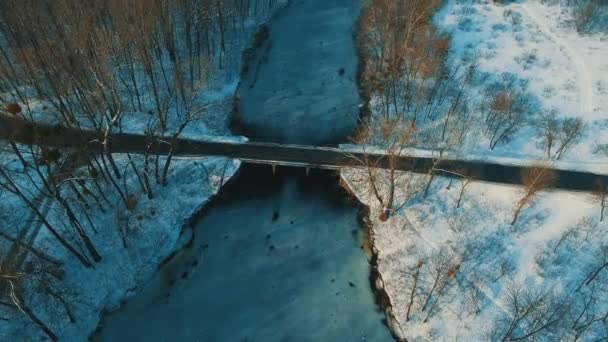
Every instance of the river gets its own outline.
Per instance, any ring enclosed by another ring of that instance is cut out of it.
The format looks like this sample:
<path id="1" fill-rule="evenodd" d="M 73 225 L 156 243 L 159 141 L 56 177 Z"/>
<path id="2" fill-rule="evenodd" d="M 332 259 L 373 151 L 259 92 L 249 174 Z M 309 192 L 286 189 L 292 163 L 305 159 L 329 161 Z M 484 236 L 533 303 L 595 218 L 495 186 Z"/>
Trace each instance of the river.
<path id="1" fill-rule="evenodd" d="M 375 303 L 370 284 L 370 265 L 363 250 L 364 231 L 358 221 L 358 205 L 339 188 L 337 174 L 327 171 L 313 170 L 306 176 L 303 169 L 278 168 L 275 175 L 269 166 L 244 165 L 240 171 L 210 204 L 195 227 L 193 242 L 162 267 L 147 286 L 118 311 L 104 318 L 96 340 L 103 341 L 386 341 L 392 340 L 382 312 Z M 352 36 L 360 5 L 356 0 L 294 0 L 270 22 L 270 38 L 255 62 L 255 76 L 245 76 L 238 93 L 241 103 L 241 116 L 251 139 L 293 143 L 324 144 L 346 140 L 356 126 L 359 98 L 356 85 L 357 60 Z"/>
<path id="2" fill-rule="evenodd" d="M 361 4 L 358 0 L 293 0 L 286 8 L 282 9 L 270 23 L 270 38 L 258 51 L 249 71 L 242 79 L 238 94 L 240 101 L 240 116 L 247 136 L 253 140 L 312 145 L 345 142 L 356 128 L 360 101 L 356 80 L 357 76 L 358 60 L 354 42 L 354 37 Z"/>

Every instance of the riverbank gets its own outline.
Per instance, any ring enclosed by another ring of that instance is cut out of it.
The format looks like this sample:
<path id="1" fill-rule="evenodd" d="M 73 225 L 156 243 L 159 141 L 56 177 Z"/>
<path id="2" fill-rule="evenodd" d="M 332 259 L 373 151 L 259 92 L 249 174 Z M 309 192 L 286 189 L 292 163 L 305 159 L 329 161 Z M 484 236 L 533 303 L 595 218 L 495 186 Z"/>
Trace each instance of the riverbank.
<path id="1" fill-rule="evenodd" d="M 548 311 L 555 310 L 558 319 L 544 331 L 540 332 L 543 336 L 570 336 L 572 323 L 562 314 L 566 308 L 576 308 L 594 293 L 589 284 L 585 285 L 590 272 L 595 268 L 605 242 L 606 225 L 599 222 L 600 208 L 591 196 L 556 190 L 541 192 L 523 211 L 515 225 L 510 225 L 516 204 L 521 196 L 521 188 L 480 182 L 467 183 L 461 202 L 459 198 L 463 182 L 435 176 L 427 197 L 422 194 L 428 178 L 423 175 L 398 172 L 395 210 L 387 221 L 379 220 L 381 209 L 361 174 L 362 170 L 347 169 L 342 172 L 343 181 L 359 200 L 370 208 L 373 250 L 377 258 L 376 267 L 380 275 L 375 286 L 387 301 L 387 318 L 394 333 L 398 338 L 427 340 L 448 339 L 478 340 L 495 339 L 509 333 L 503 324 L 511 319 L 512 297 L 525 302 L 533 299 L 524 296 L 534 293 Z M 597 295 L 598 304 L 589 315 L 601 315 L 605 307 L 602 303 L 603 298 Z M 591 336 L 601 336 L 601 327 L 585 332 Z M 596 238 L 589 240 L 586 234 L 590 234 Z"/>
<path id="2" fill-rule="evenodd" d="M 376 304 L 382 311 L 385 317 L 385 323 L 387 327 L 396 341 L 401 341 L 405 340 L 400 324 L 398 320 L 393 313 L 393 302 L 389 293 L 386 288 L 384 279 L 379 269 L 380 250 L 377 244 L 375 227 L 381 222 L 373 219 L 373 209 L 376 209 L 367 199 L 363 197 L 363 193 L 359 187 L 354 187 L 349 180 L 349 176 L 342 171 L 340 174 L 340 184 L 350 196 L 352 196 L 359 206 L 359 217 L 358 221 L 365 231 L 365 237 L 364 250 L 367 254 L 370 266 L 369 280 L 371 289 L 373 291 Z"/>
<path id="3" fill-rule="evenodd" d="M 104 312 L 115 310 L 142 288 L 157 270 L 159 265 L 176 250 L 187 244 L 191 237 L 190 222 L 189 218 L 202 209 L 239 168 L 241 162 L 224 158 L 175 158 L 169 174 L 167 187 L 158 186 L 154 188 L 154 199 L 149 199 L 137 185 L 137 176 L 133 173 L 126 174 L 122 182 L 129 192 L 131 206 L 127 209 L 116 194 L 106 194 L 109 205 L 91 207 L 87 213 L 94 219 L 91 234 L 95 239 L 95 246 L 103 259 L 92 268 L 85 268 L 63 251 L 43 227 L 35 238 L 35 246 L 57 259 L 63 261 L 60 275 L 61 285 L 62 305 L 51 305 L 43 299 L 44 291 L 36 291 L 29 298 L 38 315 L 60 340 L 73 341 L 85 341 L 98 325 Z M 4 340 L 18 340 L 24 336 L 44 340 L 44 335 L 28 322 L 24 314 L 13 318 L 10 325 L 3 325 L 1 335 Z M 46 218 L 50 224 L 59 227 L 63 225 L 63 213 L 50 202 Z M 124 168 L 130 162 L 125 155 L 117 154 L 115 158 L 118 167 Z M 31 229 L 37 228 L 32 224 Z"/>

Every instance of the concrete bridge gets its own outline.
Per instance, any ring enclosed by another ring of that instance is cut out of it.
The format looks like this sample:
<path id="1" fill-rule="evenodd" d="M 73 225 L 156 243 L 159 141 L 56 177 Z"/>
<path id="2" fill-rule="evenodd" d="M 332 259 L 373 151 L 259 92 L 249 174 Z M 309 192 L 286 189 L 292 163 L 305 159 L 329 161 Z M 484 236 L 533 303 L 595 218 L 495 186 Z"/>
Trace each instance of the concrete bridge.
<path id="1" fill-rule="evenodd" d="M 239 159 L 247 163 L 269 164 L 274 170 L 277 166 L 301 167 L 307 170 L 311 168 L 336 169 L 365 166 L 360 162 L 364 157 L 379 168 L 389 168 L 389 160 L 386 154 L 379 152 L 367 154 L 355 149 L 325 146 L 312 146 L 240 141 L 232 137 L 215 137 L 208 140 L 159 138 L 145 135 L 124 133 L 112 133 L 106 150 L 112 153 L 135 153 L 172 154 L 176 156 L 222 156 Z M 103 152 L 102 135 L 98 132 L 45 124 L 34 124 L 18 118 L 0 115 L 0 139 L 11 140 L 19 143 L 42 145 L 49 147 L 74 149 L 94 153 Z M 523 165 L 510 165 L 498 162 L 468 160 L 446 157 L 437 162 L 437 157 L 425 156 L 404 155 L 397 158 L 397 170 L 427 173 L 435 166 L 435 174 L 456 177 L 465 177 L 483 181 L 510 184 L 521 184 L 521 173 L 529 166 Z M 608 184 L 608 177 L 605 175 L 554 168 L 557 178 L 554 187 L 568 190 L 595 191 L 599 181 Z"/>

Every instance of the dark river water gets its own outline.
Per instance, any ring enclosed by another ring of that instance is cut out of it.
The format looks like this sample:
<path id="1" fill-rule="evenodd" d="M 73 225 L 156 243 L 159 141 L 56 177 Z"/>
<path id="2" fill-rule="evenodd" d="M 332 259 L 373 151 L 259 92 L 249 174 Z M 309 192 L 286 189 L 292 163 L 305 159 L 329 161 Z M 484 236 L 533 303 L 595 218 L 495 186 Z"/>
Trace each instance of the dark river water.
<path id="1" fill-rule="evenodd" d="M 118 311 L 104 318 L 100 332 L 94 339 L 103 341 L 392 341 L 381 312 L 375 303 L 369 280 L 370 266 L 363 249 L 364 232 L 358 220 L 358 205 L 339 188 L 337 174 L 313 169 L 308 177 L 302 169 L 278 168 L 274 175 L 270 166 L 244 165 L 237 175 L 212 202 L 196 226 L 193 243 L 164 265 L 147 286 Z M 254 72 L 244 78 L 239 90 L 241 117 L 253 140 L 316 144 L 344 141 L 356 126 L 359 98 L 355 81 L 357 62 L 353 41 L 353 32 L 360 6 L 357 0 L 294 0 L 270 22 L 270 38 L 255 62 Z"/>
<path id="2" fill-rule="evenodd" d="M 238 93 L 240 100 L 240 117 L 247 136 L 254 140 L 301 144 L 323 144 L 344 142 L 356 127 L 360 102 L 356 80 L 358 63 L 354 40 L 356 25 L 361 6 L 359 0 L 294 0 L 269 23 L 270 37 L 257 52 L 247 74 L 243 76 Z"/>
<path id="3" fill-rule="evenodd" d="M 337 175 L 328 172 L 312 170 L 308 177 L 301 169 L 278 168 L 274 176 L 269 166 L 245 165 L 236 180 L 228 184 L 210 206 L 196 227 L 194 243 L 165 265 L 151 283 L 122 309 L 106 318 L 98 339 L 105 341 L 389 341 L 392 337 L 383 322 L 384 316 L 375 304 L 369 281 L 370 267 L 363 249 L 364 231 L 358 221 L 358 206 L 338 187 Z"/>

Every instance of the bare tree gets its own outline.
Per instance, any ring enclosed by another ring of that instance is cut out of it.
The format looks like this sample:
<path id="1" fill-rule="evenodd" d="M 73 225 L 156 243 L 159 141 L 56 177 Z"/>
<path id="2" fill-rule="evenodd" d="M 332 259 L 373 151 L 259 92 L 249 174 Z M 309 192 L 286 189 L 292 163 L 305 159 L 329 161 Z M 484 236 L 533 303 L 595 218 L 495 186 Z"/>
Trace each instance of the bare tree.
<path id="1" fill-rule="evenodd" d="M 587 276 L 584 281 L 584 285 L 589 286 L 600 274 L 603 270 L 608 268 L 608 243 L 602 243 L 593 254 L 594 262 L 591 266 L 591 270 Z"/>
<path id="2" fill-rule="evenodd" d="M 532 166 L 534 167 L 527 168 L 523 170 L 521 178 L 524 189 L 524 193 L 520 200 L 518 201 L 511 225 L 515 224 L 523 207 L 530 203 L 531 201 L 538 192 L 547 188 L 554 184 L 556 177 L 554 171 L 548 168 L 540 166 Z"/>
<path id="3" fill-rule="evenodd" d="M 414 0 L 374 0 L 369 2 L 364 9 L 359 28 L 358 41 L 362 59 L 361 85 L 363 89 L 371 95 L 377 95 L 385 118 L 391 115 L 404 117 L 410 114 L 412 123 L 416 124 L 418 116 L 428 103 L 428 113 L 437 103 L 434 99 L 441 98 L 442 81 L 444 61 L 450 46 L 449 38 L 438 33 L 430 23 L 433 14 L 442 2 L 435 0 L 430 1 Z"/>
<path id="4" fill-rule="evenodd" d="M 444 169 L 438 167 L 434 167 L 434 172 L 440 172 L 447 175 L 455 177 L 451 178 L 447 188 L 448 191 L 451 187 L 454 178 L 456 178 L 460 181 L 461 185 L 461 189 L 460 190 L 456 208 L 459 208 L 466 188 L 476 177 L 476 173 L 472 170 L 466 167 L 462 166 L 453 171 Z"/>
<path id="5" fill-rule="evenodd" d="M 92 266 L 91 262 L 66 239 L 60 233 L 46 218 L 44 214 L 40 212 L 38 207 L 27 195 L 9 174 L 9 173 L 0 166 L 0 187 L 14 194 L 35 214 L 37 218 L 47 229 L 56 240 L 68 251 L 73 255 L 86 267 L 90 267 Z"/>
<path id="6" fill-rule="evenodd" d="M 554 146 L 558 128 L 558 123 L 556 117 L 555 118 L 556 113 L 552 111 L 552 112 L 542 116 L 539 120 L 536 126 L 537 132 L 541 139 L 541 145 L 546 151 L 546 156 L 547 160 L 552 160 L 552 154 L 551 154 L 553 146 Z"/>
<path id="7" fill-rule="evenodd" d="M 437 250 L 429 259 L 429 273 L 430 281 L 428 285 L 429 287 L 422 305 L 421 310 L 427 312 L 424 322 L 427 322 L 434 312 L 440 300 L 448 288 L 451 282 L 456 276 L 461 266 L 457 257 L 443 250 Z"/>
<path id="8" fill-rule="evenodd" d="M 585 126 L 582 118 L 557 118 L 554 111 L 540 118 L 536 125 L 537 133 L 540 137 L 540 144 L 546 151 L 547 159 L 559 160 L 584 136 Z"/>
<path id="9" fill-rule="evenodd" d="M 416 264 L 404 273 L 406 277 L 410 278 L 412 283 L 411 288 L 409 291 L 409 299 L 407 307 L 406 317 L 406 321 L 410 321 L 410 314 L 415 301 L 416 297 L 418 293 L 418 285 L 422 268 L 423 268 L 425 261 L 421 258 Z"/>
<path id="10" fill-rule="evenodd" d="M 556 135 L 557 145 L 556 144 L 555 159 L 557 160 L 561 159 L 563 155 L 571 149 L 573 145 L 577 143 L 584 135 L 585 126 L 581 118 L 566 118 L 559 122 L 558 130 Z"/>
<path id="11" fill-rule="evenodd" d="M 510 73 L 506 73 L 501 76 L 500 82 L 490 85 L 486 91 L 488 97 L 482 105 L 486 108 L 485 127 L 486 133 L 490 139 L 489 148 L 493 150 L 498 144 L 506 142 L 522 127 L 525 122 L 525 114 L 531 112 L 531 107 L 533 104 L 531 95 L 527 93 L 525 88 L 522 84 L 518 84 L 516 77 Z"/>
<path id="12" fill-rule="evenodd" d="M 402 119 L 384 119 L 377 129 L 368 121 L 361 124 L 354 139 L 362 150 L 362 157 L 358 158 L 351 154 L 349 156 L 356 159 L 360 165 L 364 168 L 366 174 L 365 179 L 381 208 L 380 219 L 385 221 L 389 218 L 394 208 L 395 192 L 397 181 L 400 175 L 398 171 L 400 157 L 404 155 L 407 147 L 411 142 L 415 127 L 407 124 L 403 125 Z M 380 149 L 381 153 L 379 154 L 372 150 L 375 145 Z M 386 170 L 382 170 L 381 166 L 385 166 Z"/>
<path id="13" fill-rule="evenodd" d="M 605 184 L 603 180 L 597 180 L 595 185 L 595 189 L 593 195 L 596 199 L 600 206 L 600 222 L 604 220 L 605 210 L 608 206 L 608 186 Z"/>
<path id="14" fill-rule="evenodd" d="M 510 283 L 507 288 L 504 301 L 504 305 L 506 312 L 501 313 L 496 321 L 489 335 L 491 340 L 510 341 L 530 340 L 540 335 L 548 336 L 559 327 L 559 323 L 566 314 L 567 306 L 565 302 L 551 291 L 534 288 L 522 284 L 514 283 Z"/>
<path id="15" fill-rule="evenodd" d="M 20 313 L 24 315 L 37 326 L 53 341 L 57 341 L 58 337 L 25 300 L 26 287 L 25 282 L 27 278 L 31 277 L 31 274 L 15 267 L 14 260 L 7 257 L 7 254 L 3 254 L 0 263 L 0 305 L 12 309 L 16 313 Z"/>
<path id="16" fill-rule="evenodd" d="M 585 291 L 580 291 L 576 293 L 568 310 L 570 328 L 572 331 L 573 341 L 586 340 L 605 340 L 608 336 L 608 310 L 602 310 L 601 303 L 602 303 L 601 296 L 602 289 L 597 284 L 593 284 L 590 288 Z"/>

